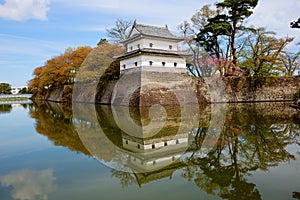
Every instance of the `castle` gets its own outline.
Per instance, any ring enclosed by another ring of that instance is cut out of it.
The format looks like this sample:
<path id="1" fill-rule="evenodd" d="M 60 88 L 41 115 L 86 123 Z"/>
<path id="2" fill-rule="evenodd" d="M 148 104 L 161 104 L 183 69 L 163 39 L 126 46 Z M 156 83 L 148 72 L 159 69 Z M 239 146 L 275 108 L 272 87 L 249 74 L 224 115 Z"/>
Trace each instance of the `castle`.
<path id="1" fill-rule="evenodd" d="M 179 51 L 178 46 L 179 42 L 183 41 L 183 39 L 176 36 L 171 33 L 166 25 L 165 27 L 160 27 L 138 24 L 135 21 L 127 39 L 122 42 L 126 49 L 126 52 L 114 58 L 120 60 L 120 69 L 121 73 L 125 73 L 127 71 L 140 68 L 141 70 L 154 71 L 164 71 L 184 73 L 186 72 L 186 59 L 187 53 Z"/>
<path id="2" fill-rule="evenodd" d="M 138 24 L 135 21 L 130 32 L 128 38 L 122 42 L 126 48 L 126 52 L 114 58 L 120 61 L 120 78 L 114 88 L 111 100 L 112 105 L 134 106 L 138 107 L 143 106 L 151 106 L 155 104 L 164 105 L 197 104 L 198 101 L 193 90 L 188 82 L 189 80 L 186 70 L 186 58 L 190 55 L 185 52 L 179 51 L 178 45 L 183 39 L 172 34 L 167 27 L 160 27 Z"/>

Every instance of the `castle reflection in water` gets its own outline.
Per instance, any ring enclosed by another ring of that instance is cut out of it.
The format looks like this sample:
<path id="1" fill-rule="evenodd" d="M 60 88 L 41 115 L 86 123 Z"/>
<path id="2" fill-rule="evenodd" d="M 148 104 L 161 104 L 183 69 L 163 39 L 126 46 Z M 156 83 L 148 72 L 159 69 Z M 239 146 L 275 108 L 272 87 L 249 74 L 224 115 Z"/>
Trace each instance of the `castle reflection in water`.
<path id="1" fill-rule="evenodd" d="M 217 195 L 222 196 L 224 191 L 230 192 L 235 191 L 240 192 L 242 190 L 252 197 L 260 195 L 254 183 L 247 182 L 247 175 L 258 170 L 266 170 L 279 164 L 295 159 L 295 153 L 287 150 L 289 146 L 298 146 L 300 130 L 299 115 L 292 109 L 283 103 L 243 104 L 218 104 L 201 107 L 197 106 L 191 106 L 183 108 L 177 107 L 164 107 L 140 108 L 101 106 L 86 104 L 73 105 L 73 109 L 52 103 L 32 107 L 30 112 L 32 117 L 38 121 L 36 129 L 41 134 L 45 135 L 57 145 L 65 146 L 74 151 L 81 152 L 98 160 L 102 163 L 112 168 L 112 175 L 121 178 L 134 178 L 131 182 L 141 185 L 166 177 L 171 177 L 175 171 L 181 170 L 182 176 L 190 180 L 194 180 L 197 186 L 208 192 L 212 188 L 219 188 Z M 60 126 L 62 130 L 59 138 L 54 133 Z M 123 174 L 133 174 L 127 177 Z"/>

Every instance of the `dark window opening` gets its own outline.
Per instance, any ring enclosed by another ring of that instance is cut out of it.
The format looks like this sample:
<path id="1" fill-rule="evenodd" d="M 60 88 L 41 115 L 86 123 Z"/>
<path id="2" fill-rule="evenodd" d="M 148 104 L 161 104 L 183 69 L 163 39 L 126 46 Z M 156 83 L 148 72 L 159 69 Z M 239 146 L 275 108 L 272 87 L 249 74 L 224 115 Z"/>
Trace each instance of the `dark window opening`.
<path id="1" fill-rule="evenodd" d="M 172 49 L 172 45 L 169 45 L 169 49 L 171 50 Z"/>
<path id="2" fill-rule="evenodd" d="M 152 149 L 156 148 L 155 147 L 155 144 L 152 144 Z"/>
<path id="3" fill-rule="evenodd" d="M 149 61 L 149 65 L 152 66 L 153 65 L 153 61 Z"/>
<path id="4" fill-rule="evenodd" d="M 124 63 L 123 68 L 124 69 L 126 69 L 126 65 Z"/>
<path id="5" fill-rule="evenodd" d="M 133 47 L 131 45 L 130 50 L 133 50 Z"/>
<path id="6" fill-rule="evenodd" d="M 166 143 L 165 141 L 164 146 L 167 146 L 167 142 Z"/>
<path id="7" fill-rule="evenodd" d="M 127 139 L 125 143 L 128 144 L 128 143 Z"/>
<path id="8" fill-rule="evenodd" d="M 174 67 L 177 67 L 177 63 L 175 61 L 174 63 Z"/>
<path id="9" fill-rule="evenodd" d="M 140 44 L 137 45 L 138 49 L 140 49 Z"/>
<path id="10" fill-rule="evenodd" d="M 177 144 L 179 144 L 179 140 L 177 138 L 176 143 Z"/>
<path id="11" fill-rule="evenodd" d="M 157 164 L 156 163 L 156 161 L 153 161 L 153 165 Z"/>
<path id="12" fill-rule="evenodd" d="M 139 65 L 137 64 L 139 63 L 135 62 L 135 66 Z"/>
<path id="13" fill-rule="evenodd" d="M 162 62 L 162 66 L 165 66 L 166 63 L 164 62 Z"/>
<path id="14" fill-rule="evenodd" d="M 138 149 L 140 149 L 140 145 L 138 143 Z"/>
<path id="15" fill-rule="evenodd" d="M 149 43 L 149 47 L 153 48 L 151 47 L 153 47 L 153 43 Z"/>

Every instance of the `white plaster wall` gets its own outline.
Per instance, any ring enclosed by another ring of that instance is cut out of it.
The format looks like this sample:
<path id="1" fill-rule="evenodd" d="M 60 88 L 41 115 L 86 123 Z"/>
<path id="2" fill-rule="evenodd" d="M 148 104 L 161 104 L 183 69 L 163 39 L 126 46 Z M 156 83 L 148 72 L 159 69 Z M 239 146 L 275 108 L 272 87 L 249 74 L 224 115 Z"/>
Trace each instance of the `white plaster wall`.
<path id="1" fill-rule="evenodd" d="M 142 56 L 138 56 L 124 60 L 120 61 L 120 70 L 130 69 L 130 68 L 134 68 L 136 67 L 135 64 L 136 61 L 138 65 L 136 66 L 141 66 L 142 64 Z M 126 68 L 124 69 L 123 66 L 126 65 Z"/>
<path id="2" fill-rule="evenodd" d="M 153 48 L 154 49 L 171 50 L 169 48 L 170 45 L 172 45 L 172 51 L 178 51 L 178 46 L 177 42 L 166 40 L 159 39 L 161 40 L 156 39 L 142 38 L 141 39 L 131 42 L 127 44 L 127 52 L 138 49 L 138 45 L 140 45 L 140 48 L 151 48 L 150 45 L 148 44 L 152 43 L 153 45 L 152 49 Z"/>
<path id="3" fill-rule="evenodd" d="M 129 140 L 123 138 L 122 140 L 123 146 L 124 147 L 131 150 L 135 151 L 148 150 L 160 148 L 164 148 L 166 149 L 170 148 L 171 145 L 173 149 L 176 148 L 182 148 L 182 145 L 187 145 L 188 143 L 188 138 L 180 138 L 171 140 L 158 142 L 154 142 L 149 144 L 144 144 L 137 142 Z M 165 146 L 165 142 L 167 143 L 167 146 Z M 153 145 L 156 147 L 152 148 L 152 146 Z M 139 149 L 138 147 L 139 145 Z"/>
<path id="4" fill-rule="evenodd" d="M 135 27 L 132 31 L 130 36 L 135 35 L 133 34 L 138 34 L 139 33 L 136 29 Z"/>
<path id="5" fill-rule="evenodd" d="M 162 62 L 165 62 L 165 67 L 173 67 L 174 69 L 174 65 L 175 61 L 177 64 L 176 68 L 186 68 L 186 59 L 182 57 L 182 58 L 171 57 L 155 56 L 146 55 L 142 55 L 142 66 L 150 66 L 149 63 L 151 60 L 153 63 L 152 67 L 163 67 Z"/>
<path id="6" fill-rule="evenodd" d="M 153 63 L 151 67 L 163 67 L 162 62 L 165 62 L 165 67 L 175 68 L 174 63 L 178 63 L 177 64 L 176 68 L 186 68 L 186 59 L 182 57 L 182 58 L 158 56 L 142 55 L 140 56 L 138 56 L 124 60 L 120 61 L 120 70 L 130 69 L 133 68 L 143 66 L 150 66 L 149 62 L 152 61 Z M 126 65 L 126 68 L 124 69 L 123 65 Z M 137 66 L 135 66 L 135 62 L 137 62 Z"/>
<path id="7" fill-rule="evenodd" d="M 140 48 L 144 48 L 142 46 L 142 40 L 136 40 L 138 41 L 134 41 L 132 42 L 127 44 L 127 52 L 128 52 L 138 49 L 138 45 L 140 45 Z"/>
<path id="8" fill-rule="evenodd" d="M 153 48 L 154 49 L 170 50 L 169 48 L 169 45 L 172 45 L 172 49 L 171 50 L 174 51 L 178 51 L 178 46 L 177 42 L 171 41 L 160 39 L 155 39 L 143 38 L 142 41 L 142 47 L 145 48 L 151 48 L 149 45 L 151 42 L 153 45 L 152 49 Z"/>

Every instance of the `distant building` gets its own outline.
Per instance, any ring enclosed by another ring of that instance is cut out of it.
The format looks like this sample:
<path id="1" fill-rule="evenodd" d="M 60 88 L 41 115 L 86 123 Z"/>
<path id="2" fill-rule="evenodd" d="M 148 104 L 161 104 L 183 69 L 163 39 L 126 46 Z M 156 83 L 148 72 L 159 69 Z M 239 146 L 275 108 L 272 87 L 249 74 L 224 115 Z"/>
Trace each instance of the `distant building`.
<path id="1" fill-rule="evenodd" d="M 11 87 L 11 93 L 14 94 L 19 94 L 19 92 L 24 88 L 28 88 L 25 86 L 21 86 L 23 87 Z"/>
<path id="2" fill-rule="evenodd" d="M 166 25 L 165 27 L 160 27 L 138 24 L 135 21 L 131 30 L 128 38 L 122 42 L 126 48 L 126 52 L 114 58 L 120 60 L 120 70 L 122 74 L 127 70 L 137 68 L 141 70 L 155 71 L 186 72 L 186 58 L 188 54 L 184 52 L 179 51 L 178 46 L 179 42 L 183 41 L 183 39 L 176 36 L 171 33 Z"/>
<path id="3" fill-rule="evenodd" d="M 18 94 L 19 92 L 22 88 L 23 87 L 12 87 L 11 89 L 11 93 L 14 94 Z"/>

